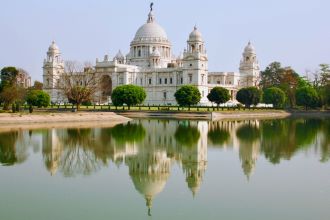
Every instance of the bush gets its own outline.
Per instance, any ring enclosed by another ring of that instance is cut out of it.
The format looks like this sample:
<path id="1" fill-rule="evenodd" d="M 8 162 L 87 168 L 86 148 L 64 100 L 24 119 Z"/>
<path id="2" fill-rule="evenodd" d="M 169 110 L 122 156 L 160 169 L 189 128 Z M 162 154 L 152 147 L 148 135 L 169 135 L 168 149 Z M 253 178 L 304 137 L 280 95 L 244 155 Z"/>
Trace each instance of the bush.
<path id="1" fill-rule="evenodd" d="M 236 97 L 237 101 L 238 101 L 243 104 L 247 107 L 249 108 L 252 105 L 257 105 L 260 101 L 262 92 L 261 94 L 261 92 L 258 88 L 254 87 L 246 87 L 248 88 L 243 88 L 238 91 Z"/>
<path id="2" fill-rule="evenodd" d="M 230 95 L 228 90 L 224 88 L 220 87 L 214 87 L 210 92 L 207 97 L 210 102 L 213 102 L 217 104 L 217 106 L 218 108 L 221 103 L 225 103 L 230 100 Z"/>
<path id="3" fill-rule="evenodd" d="M 263 101 L 267 104 L 274 104 L 272 105 L 276 108 L 282 108 L 285 102 L 285 98 L 286 96 L 284 92 L 280 88 L 272 87 L 264 90 L 263 97 Z"/>
<path id="4" fill-rule="evenodd" d="M 29 105 L 36 106 L 40 108 L 42 107 L 46 107 L 50 105 L 50 96 L 45 92 L 41 90 L 30 90 L 27 95 L 26 100 Z"/>
<path id="5" fill-rule="evenodd" d="M 128 108 L 129 110 L 132 105 L 142 104 L 146 98 L 146 94 L 145 90 L 141 87 L 133 85 L 122 85 L 124 86 L 119 86 L 114 89 L 111 97 L 112 101 L 115 106 L 121 106 L 125 104 L 129 107 Z"/>
<path id="6" fill-rule="evenodd" d="M 190 106 L 193 105 L 195 105 L 199 103 L 201 98 L 201 95 L 197 87 L 189 85 L 184 85 L 186 86 L 183 86 L 178 90 L 176 92 L 174 96 L 175 96 L 177 103 L 181 106 L 188 106 L 190 111 Z"/>
<path id="7" fill-rule="evenodd" d="M 315 89 L 310 87 L 305 87 L 298 89 L 296 92 L 296 101 L 298 106 L 304 106 L 307 111 L 307 108 L 314 108 L 319 106 L 319 98 L 317 93 Z"/>

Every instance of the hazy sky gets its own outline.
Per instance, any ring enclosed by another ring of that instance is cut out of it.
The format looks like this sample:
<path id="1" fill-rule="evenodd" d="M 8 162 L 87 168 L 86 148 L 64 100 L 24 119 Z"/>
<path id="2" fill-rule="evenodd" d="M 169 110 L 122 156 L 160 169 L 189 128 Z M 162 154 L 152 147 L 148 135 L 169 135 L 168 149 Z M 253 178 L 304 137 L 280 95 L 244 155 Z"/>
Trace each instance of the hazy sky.
<path id="1" fill-rule="evenodd" d="M 330 0 L 177 0 L 154 0 L 154 9 L 157 22 L 165 29 L 172 44 L 173 51 L 176 56 L 185 48 L 187 38 L 196 23 L 203 35 L 209 58 L 209 71 L 238 71 L 239 63 L 243 49 L 249 40 L 255 45 L 262 69 L 273 61 L 279 61 L 285 66 L 290 65 L 303 75 L 306 69 L 315 70 L 320 63 L 330 63 Z M 90 61 L 95 62 L 96 57 L 103 58 L 104 54 L 109 54 L 112 58 L 120 48 L 127 55 L 130 43 L 139 27 L 146 22 L 151 0 L 28 0 L 0 0 L 0 68 L 7 66 L 16 66 L 26 69 L 31 75 L 34 80 L 42 80 L 42 62 L 46 55 L 46 51 L 52 40 L 56 41 L 62 53 L 63 58 L 67 60 Z"/>

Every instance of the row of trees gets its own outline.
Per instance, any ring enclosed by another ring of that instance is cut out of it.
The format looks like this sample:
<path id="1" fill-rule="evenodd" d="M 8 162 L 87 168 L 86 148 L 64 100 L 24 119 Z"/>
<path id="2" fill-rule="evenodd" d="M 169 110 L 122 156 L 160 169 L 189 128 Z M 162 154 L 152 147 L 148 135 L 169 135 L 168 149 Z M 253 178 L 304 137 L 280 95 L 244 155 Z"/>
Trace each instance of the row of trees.
<path id="1" fill-rule="evenodd" d="M 330 103 L 330 66 L 327 64 L 320 64 L 320 68 L 313 73 L 313 79 L 309 79 L 308 76 L 302 77 L 296 71 L 289 67 L 282 67 L 280 62 L 272 62 L 265 70 L 261 72 L 261 78 L 260 87 L 264 94 L 264 102 L 269 102 L 269 99 L 274 100 L 279 99 L 278 102 L 273 101 L 275 106 L 280 107 L 284 106 L 285 107 L 293 108 L 297 106 L 303 106 L 312 108 L 319 107 L 327 107 Z M 284 102 L 282 99 L 283 93 L 280 91 L 284 91 Z"/>
<path id="2" fill-rule="evenodd" d="M 0 85 L 0 104 L 3 104 L 3 110 L 9 110 L 10 106 L 13 105 L 18 106 L 26 103 L 32 106 L 47 107 L 50 103 L 50 99 L 49 95 L 42 90 L 43 85 L 39 81 L 35 81 L 33 86 L 29 88 L 25 88 L 18 83 L 18 79 L 20 71 L 25 71 L 14 67 L 6 67 L 1 70 L 1 74 L 0 76 L 1 80 Z M 19 109 L 19 107 L 17 108 L 14 109 Z"/>

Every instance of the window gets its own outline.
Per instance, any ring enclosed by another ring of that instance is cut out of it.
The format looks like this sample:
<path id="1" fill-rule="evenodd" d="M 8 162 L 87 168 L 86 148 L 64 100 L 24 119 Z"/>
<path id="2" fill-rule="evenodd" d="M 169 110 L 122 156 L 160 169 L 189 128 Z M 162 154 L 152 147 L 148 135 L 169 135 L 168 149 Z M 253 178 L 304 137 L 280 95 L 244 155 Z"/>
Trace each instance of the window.
<path id="1" fill-rule="evenodd" d="M 119 79 L 119 85 L 122 85 L 123 83 L 123 78 L 121 76 Z"/>
<path id="2" fill-rule="evenodd" d="M 189 83 L 192 83 L 192 74 L 190 74 L 188 75 L 189 79 Z"/>
<path id="3" fill-rule="evenodd" d="M 162 78 L 159 78 L 159 84 L 162 84 Z"/>
<path id="4" fill-rule="evenodd" d="M 167 84 L 167 78 L 165 78 L 164 83 Z"/>
<path id="5" fill-rule="evenodd" d="M 183 84 L 183 80 L 182 76 L 180 80 L 181 84 Z"/>
<path id="6" fill-rule="evenodd" d="M 202 84 L 204 84 L 204 80 L 205 76 L 206 75 L 202 74 Z"/>
<path id="7" fill-rule="evenodd" d="M 49 87 L 50 83 L 50 80 L 48 78 L 47 80 L 47 84 Z"/>
<path id="8" fill-rule="evenodd" d="M 174 83 L 173 82 L 173 79 L 171 77 L 170 79 L 170 84 Z"/>
<path id="9" fill-rule="evenodd" d="M 149 79 L 149 85 L 153 84 L 152 83 L 152 79 L 150 77 Z"/>
<path id="10" fill-rule="evenodd" d="M 221 84 L 221 82 L 219 81 L 217 81 L 217 84 Z"/>
<path id="11" fill-rule="evenodd" d="M 167 92 L 163 92 L 163 97 L 166 101 L 167 97 Z"/>
<path id="12" fill-rule="evenodd" d="M 140 85 L 143 85 L 143 78 L 140 78 Z"/>
<path id="13" fill-rule="evenodd" d="M 141 50 L 138 50 L 138 57 L 141 57 Z"/>
<path id="14" fill-rule="evenodd" d="M 192 64 L 190 64 L 190 67 L 192 67 Z"/>

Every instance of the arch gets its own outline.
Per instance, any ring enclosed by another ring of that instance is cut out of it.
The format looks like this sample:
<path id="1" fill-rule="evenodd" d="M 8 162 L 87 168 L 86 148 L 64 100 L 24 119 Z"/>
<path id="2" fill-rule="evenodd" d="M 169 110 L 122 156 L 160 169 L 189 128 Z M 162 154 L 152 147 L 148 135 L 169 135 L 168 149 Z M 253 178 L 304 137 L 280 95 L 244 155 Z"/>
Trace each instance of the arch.
<path id="1" fill-rule="evenodd" d="M 107 102 L 109 97 L 110 95 L 111 97 L 112 91 L 112 80 L 110 76 L 108 75 L 103 75 L 101 78 L 101 86 L 100 84 L 101 90 L 101 101 L 103 102 Z"/>

